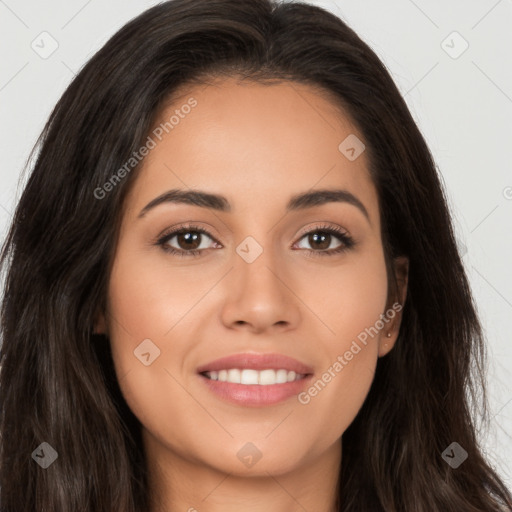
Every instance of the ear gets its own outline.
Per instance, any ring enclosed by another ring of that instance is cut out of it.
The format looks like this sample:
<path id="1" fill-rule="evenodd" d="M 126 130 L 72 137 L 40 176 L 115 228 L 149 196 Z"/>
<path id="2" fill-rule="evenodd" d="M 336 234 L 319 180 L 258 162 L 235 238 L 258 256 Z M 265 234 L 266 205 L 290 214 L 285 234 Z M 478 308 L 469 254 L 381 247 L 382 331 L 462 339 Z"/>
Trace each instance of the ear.
<path id="1" fill-rule="evenodd" d="M 389 295 L 384 315 L 388 320 L 380 334 L 379 343 L 379 357 L 382 357 L 391 351 L 398 337 L 400 327 L 402 318 L 402 314 L 407 294 L 407 290 L 409 269 L 409 259 L 404 256 L 400 256 L 393 259 L 393 268 L 396 279 L 397 287 L 394 293 Z"/>

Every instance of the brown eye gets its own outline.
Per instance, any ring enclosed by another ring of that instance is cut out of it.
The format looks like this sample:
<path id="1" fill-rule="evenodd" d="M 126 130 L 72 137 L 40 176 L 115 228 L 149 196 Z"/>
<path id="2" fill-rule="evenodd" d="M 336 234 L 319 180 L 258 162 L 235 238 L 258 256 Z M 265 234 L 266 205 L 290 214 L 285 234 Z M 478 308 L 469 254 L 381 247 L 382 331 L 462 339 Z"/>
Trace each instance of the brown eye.
<path id="1" fill-rule="evenodd" d="M 209 248 L 207 240 L 208 238 L 212 239 L 206 232 L 197 230 L 188 229 L 184 230 L 182 229 L 170 234 L 165 237 L 165 243 L 178 250 L 189 251 L 206 249 Z M 170 242 L 174 239 L 176 239 L 175 245 L 171 245 Z"/>
<path id="2" fill-rule="evenodd" d="M 188 226 L 173 230 L 158 240 L 157 244 L 162 246 L 163 250 L 172 254 L 182 256 L 198 256 L 202 252 L 208 249 L 212 248 L 212 243 L 217 244 L 216 240 L 206 231 L 200 227 Z"/>
<path id="3" fill-rule="evenodd" d="M 355 241 L 344 231 L 336 227 L 327 226 L 323 227 L 318 227 L 315 229 L 304 234 L 297 245 L 300 248 L 304 249 L 312 255 L 319 255 L 324 256 L 338 254 L 351 248 L 355 245 Z M 306 240 L 307 244 L 309 244 L 310 248 L 301 246 L 302 240 Z M 337 240 L 338 244 L 331 246 Z"/>

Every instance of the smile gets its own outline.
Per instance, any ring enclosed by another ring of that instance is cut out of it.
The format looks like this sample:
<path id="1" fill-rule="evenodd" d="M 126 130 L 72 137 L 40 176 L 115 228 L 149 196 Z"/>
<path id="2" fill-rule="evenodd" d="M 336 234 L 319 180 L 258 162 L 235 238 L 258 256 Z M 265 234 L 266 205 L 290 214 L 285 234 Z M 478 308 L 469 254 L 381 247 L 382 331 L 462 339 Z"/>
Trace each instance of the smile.
<path id="1" fill-rule="evenodd" d="M 205 372 L 202 374 L 211 380 L 236 384 L 249 385 L 258 385 L 263 386 L 287 383 L 302 379 L 307 375 L 299 374 L 294 371 L 289 371 L 285 369 L 265 369 L 260 371 L 252 369 L 224 369 L 219 371 L 213 371 Z"/>

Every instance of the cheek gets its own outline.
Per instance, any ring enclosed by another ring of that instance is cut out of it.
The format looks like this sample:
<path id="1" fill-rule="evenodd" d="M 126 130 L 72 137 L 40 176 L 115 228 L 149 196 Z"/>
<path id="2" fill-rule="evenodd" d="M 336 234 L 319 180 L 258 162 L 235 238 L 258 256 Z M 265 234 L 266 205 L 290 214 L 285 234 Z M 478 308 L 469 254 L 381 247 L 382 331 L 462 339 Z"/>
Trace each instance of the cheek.
<path id="1" fill-rule="evenodd" d="M 380 336 L 385 335 L 381 318 L 387 301 L 387 274 L 382 249 L 376 246 L 375 251 L 369 251 L 366 256 L 353 259 L 350 265 L 342 265 L 335 270 L 322 268 L 308 273 L 309 285 L 303 284 L 303 294 L 309 288 L 308 303 L 313 305 L 323 326 L 318 332 L 322 334 L 317 346 L 325 364 L 311 385 L 299 399 L 300 403 L 309 410 L 310 417 L 328 419 L 323 428 L 330 428 L 330 439 L 335 439 L 342 434 L 354 419 L 361 407 L 371 386 L 378 357 L 378 343 Z"/>
<path id="2" fill-rule="evenodd" d="M 161 439 L 166 439 L 172 431 L 172 444 L 177 452 L 181 446 L 188 446 L 197 423 L 188 419 L 195 414 L 201 418 L 203 426 L 207 418 L 200 417 L 203 411 L 179 382 L 183 380 L 180 371 L 187 359 L 187 329 L 195 315 L 186 315 L 207 289 L 205 279 L 199 280 L 192 271 L 185 272 L 167 267 L 147 264 L 147 259 L 135 250 L 120 250 L 112 271 L 109 286 L 109 335 L 116 374 L 122 394 L 128 406 L 145 428 Z"/>
<path id="3" fill-rule="evenodd" d="M 171 336 L 175 325 L 187 317 L 187 313 L 193 308 L 201 297 L 211 286 L 198 271 L 196 267 L 180 267 L 166 262 L 165 258 L 152 259 L 141 251 L 130 249 L 121 249 L 112 270 L 109 287 L 109 308 L 113 330 L 119 334 L 118 338 L 129 339 L 134 343 L 138 343 L 147 338 L 161 339 Z"/>
<path id="4" fill-rule="evenodd" d="M 382 247 L 375 242 L 371 247 L 348 257 L 337 266 L 316 264 L 305 267 L 295 277 L 297 295 L 304 300 L 324 326 L 322 333 L 325 347 L 332 353 L 347 350 L 352 339 L 356 338 L 359 334 L 374 325 L 384 311 L 388 294 L 387 274 Z"/>

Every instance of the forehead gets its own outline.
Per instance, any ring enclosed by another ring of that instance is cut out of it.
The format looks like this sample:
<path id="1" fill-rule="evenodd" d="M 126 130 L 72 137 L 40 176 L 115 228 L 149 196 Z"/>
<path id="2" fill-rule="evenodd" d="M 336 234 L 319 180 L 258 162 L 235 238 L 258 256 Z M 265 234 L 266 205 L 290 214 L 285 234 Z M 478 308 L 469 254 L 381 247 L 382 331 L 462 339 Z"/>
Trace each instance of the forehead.
<path id="1" fill-rule="evenodd" d="M 155 144 L 144 160 L 129 197 L 130 210 L 141 209 L 149 201 L 166 190 L 198 188 L 227 196 L 233 212 L 253 208 L 282 208 L 291 196 L 312 189 L 333 187 L 347 189 L 364 201 L 371 216 L 376 216 L 376 192 L 369 174 L 363 135 L 341 108 L 327 93 L 317 88 L 293 82 L 264 84 L 227 79 L 182 88 L 161 112 L 150 135 Z M 347 146 L 355 147 L 357 158 L 347 158 Z"/>

